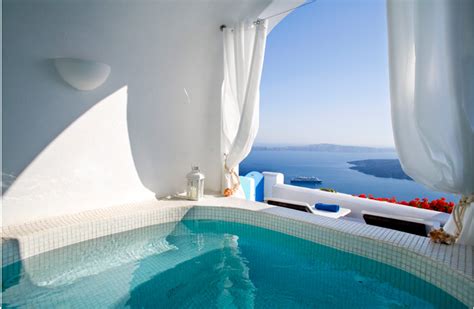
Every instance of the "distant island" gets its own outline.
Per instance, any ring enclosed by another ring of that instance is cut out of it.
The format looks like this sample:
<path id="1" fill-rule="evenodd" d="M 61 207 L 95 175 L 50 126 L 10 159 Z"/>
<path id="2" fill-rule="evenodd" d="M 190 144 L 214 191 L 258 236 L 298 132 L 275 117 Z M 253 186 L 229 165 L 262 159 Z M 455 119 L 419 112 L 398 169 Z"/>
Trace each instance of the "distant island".
<path id="1" fill-rule="evenodd" d="M 392 152 L 396 151 L 392 148 L 386 147 L 376 148 L 378 147 L 353 146 L 330 144 L 322 143 L 324 144 L 297 145 L 299 146 L 262 146 L 258 145 L 253 147 L 253 150 L 257 150 L 264 151 L 268 150 L 275 151 L 307 151 L 330 152 L 352 152 L 363 153 L 361 152 L 369 153 Z"/>
<path id="2" fill-rule="evenodd" d="M 412 180 L 409 176 L 405 174 L 401 167 L 400 163 L 398 159 L 370 159 L 366 160 L 350 161 L 348 163 L 354 165 L 349 168 L 369 175 L 384 178 L 388 178 L 401 179 Z"/>

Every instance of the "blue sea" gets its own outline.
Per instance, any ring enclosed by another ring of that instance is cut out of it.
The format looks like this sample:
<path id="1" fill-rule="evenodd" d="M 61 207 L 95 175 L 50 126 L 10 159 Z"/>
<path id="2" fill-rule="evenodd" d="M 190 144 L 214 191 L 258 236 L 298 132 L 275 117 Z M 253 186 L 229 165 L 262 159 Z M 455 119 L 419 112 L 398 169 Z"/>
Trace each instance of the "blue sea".
<path id="1" fill-rule="evenodd" d="M 285 183 L 289 184 L 292 178 L 298 176 L 316 176 L 324 182 L 319 185 L 304 184 L 306 187 L 319 188 L 332 188 L 339 192 L 351 194 L 372 194 L 377 197 L 394 197 L 398 200 L 408 200 L 425 197 L 429 200 L 444 197 L 448 200 L 456 202 L 460 199 L 456 195 L 433 191 L 413 181 L 388 178 L 382 178 L 369 175 L 351 169 L 348 161 L 372 159 L 398 159 L 396 152 L 365 153 L 353 152 L 327 152 L 305 151 L 267 150 L 253 150 L 249 155 L 240 165 L 240 174 L 244 175 L 251 171 L 266 171 L 279 172 L 285 174 Z"/>

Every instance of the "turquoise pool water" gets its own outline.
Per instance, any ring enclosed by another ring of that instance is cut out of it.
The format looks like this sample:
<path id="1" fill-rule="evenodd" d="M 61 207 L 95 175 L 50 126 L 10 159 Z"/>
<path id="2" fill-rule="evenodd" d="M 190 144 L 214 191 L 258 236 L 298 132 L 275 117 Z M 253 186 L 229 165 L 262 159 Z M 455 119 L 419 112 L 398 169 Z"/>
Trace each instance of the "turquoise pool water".
<path id="1" fill-rule="evenodd" d="M 273 231 L 243 224 L 208 220 L 198 220 L 163 224 L 112 235 L 65 247 L 30 258 L 2 269 L 2 308 L 9 308 L 195 308 L 331 308 L 463 308 L 462 304 L 449 295 L 424 281 L 407 273 L 381 263 Z"/>

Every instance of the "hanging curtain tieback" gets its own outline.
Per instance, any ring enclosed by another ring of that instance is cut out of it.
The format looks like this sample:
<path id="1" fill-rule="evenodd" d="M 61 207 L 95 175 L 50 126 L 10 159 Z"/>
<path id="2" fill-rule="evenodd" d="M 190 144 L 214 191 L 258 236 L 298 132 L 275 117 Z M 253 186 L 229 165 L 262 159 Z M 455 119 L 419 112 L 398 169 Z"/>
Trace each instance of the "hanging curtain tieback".
<path id="1" fill-rule="evenodd" d="M 224 162 L 224 168 L 227 173 L 231 175 L 231 183 L 233 184 L 231 188 L 226 188 L 223 193 L 225 197 L 233 195 L 239 188 L 240 186 L 240 179 L 234 168 L 230 169 L 229 168 L 227 165 L 227 154 L 224 154 L 225 159 Z"/>
<path id="2" fill-rule="evenodd" d="M 470 204 L 474 202 L 474 195 L 470 195 L 470 196 L 463 195 L 458 204 L 454 207 L 453 212 L 453 219 L 455 223 L 456 227 L 455 239 L 456 238 L 458 238 L 463 228 L 463 220 L 466 209 L 470 206 Z"/>
<path id="3" fill-rule="evenodd" d="M 442 228 L 431 231 L 429 234 L 431 240 L 436 243 L 447 244 L 449 245 L 454 244 L 461 234 L 463 227 L 463 221 L 466 210 L 474 201 L 474 195 L 463 195 L 458 204 L 454 208 L 452 212 L 453 220 L 456 227 L 456 231 L 454 235 L 452 235 L 446 232 Z"/>

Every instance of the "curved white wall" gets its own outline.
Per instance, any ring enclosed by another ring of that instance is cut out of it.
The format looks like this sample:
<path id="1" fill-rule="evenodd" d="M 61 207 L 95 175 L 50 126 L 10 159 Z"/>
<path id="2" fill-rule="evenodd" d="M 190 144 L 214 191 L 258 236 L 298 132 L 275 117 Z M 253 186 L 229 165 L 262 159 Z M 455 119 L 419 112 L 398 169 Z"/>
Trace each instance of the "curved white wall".
<path id="1" fill-rule="evenodd" d="M 222 47 L 219 26 L 245 18 L 256 18 L 271 0 L 253 1 L 132 1 L 85 0 L 79 1 L 32 0 L 5 0 L 3 4 L 3 189 L 3 225 L 15 224 L 42 218 L 126 203 L 156 195 L 167 195 L 184 189 L 184 177 L 191 165 L 198 164 L 206 175 L 207 190 L 220 190 L 220 86 L 222 79 Z M 52 58 L 71 57 L 89 59 L 111 65 L 111 73 L 104 85 L 90 92 L 77 91 L 64 82 L 55 71 Z"/>

